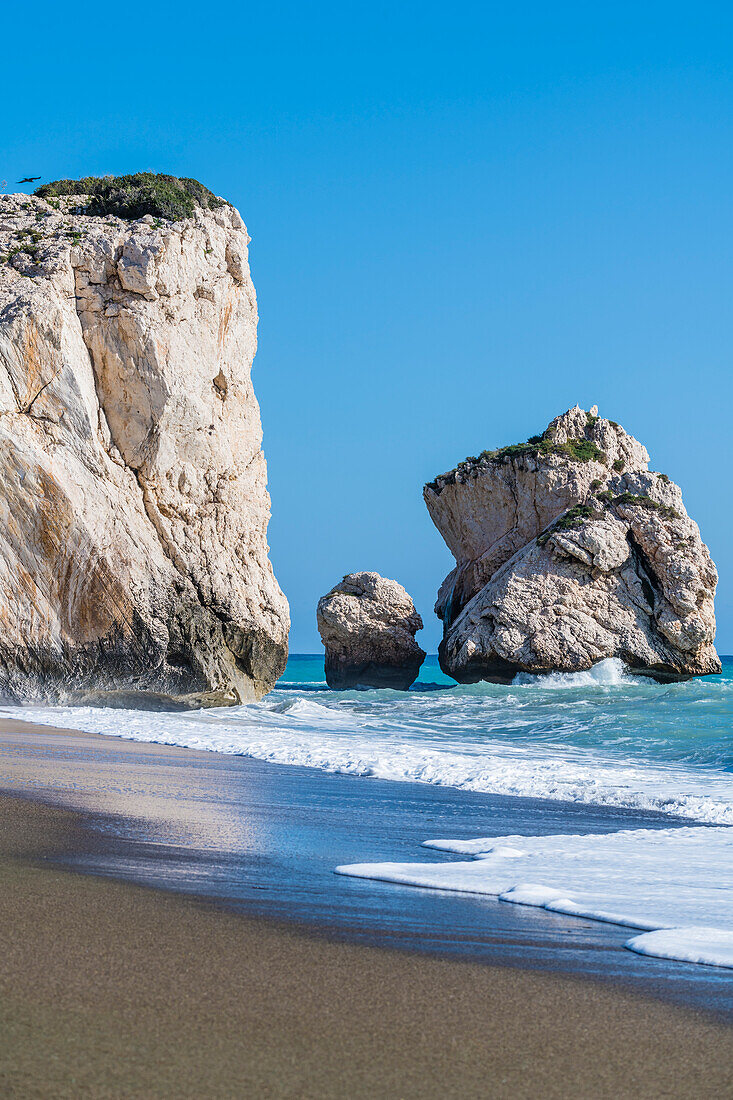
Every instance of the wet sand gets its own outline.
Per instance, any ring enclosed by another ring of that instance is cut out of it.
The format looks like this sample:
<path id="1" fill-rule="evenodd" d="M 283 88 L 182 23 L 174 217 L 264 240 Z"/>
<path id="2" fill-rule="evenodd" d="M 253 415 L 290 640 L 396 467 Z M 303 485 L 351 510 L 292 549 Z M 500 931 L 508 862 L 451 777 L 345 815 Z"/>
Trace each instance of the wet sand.
<path id="1" fill-rule="evenodd" d="M 0 978 L 0 1091 L 4 1096 L 419 1097 L 471 1096 L 524 1097 L 720 1097 L 733 1091 L 733 1028 L 709 1013 L 674 1006 L 599 982 L 344 942 L 292 925 L 236 913 L 197 898 L 63 869 L 58 862 L 91 845 L 84 815 L 6 795 L 0 799 L 0 917 L 4 947 Z"/>

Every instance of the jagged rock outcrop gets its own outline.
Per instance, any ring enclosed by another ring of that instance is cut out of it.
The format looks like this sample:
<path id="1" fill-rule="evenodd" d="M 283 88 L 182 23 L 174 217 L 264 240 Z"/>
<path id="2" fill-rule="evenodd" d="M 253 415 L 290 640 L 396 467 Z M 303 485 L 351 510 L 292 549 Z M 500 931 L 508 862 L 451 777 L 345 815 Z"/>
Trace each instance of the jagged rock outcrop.
<path id="1" fill-rule="evenodd" d="M 259 411 L 249 375 L 256 347 L 257 305 L 248 265 L 246 229 L 236 209 L 219 200 L 176 223 L 148 216 L 132 221 L 83 214 L 84 197 L 39 198 L 0 196 L 0 693 L 4 698 L 81 699 L 110 692 L 149 704 L 155 694 L 192 703 L 228 703 L 257 697 L 272 687 L 287 658 L 288 607 L 269 564 L 266 537 L 269 509 Z"/>
<path id="2" fill-rule="evenodd" d="M 348 575 L 318 602 L 317 625 L 326 650 L 325 669 L 328 686 L 335 689 L 362 687 L 407 689 L 415 681 L 426 654 L 415 642 L 415 633 L 424 626 L 407 591 L 394 580 L 385 579 L 375 572 L 361 572 Z"/>
<path id="3" fill-rule="evenodd" d="M 444 636 L 439 652 L 442 669 L 461 682 L 510 680 L 517 672 L 581 671 L 607 657 L 618 657 L 635 671 L 666 680 L 720 672 L 720 663 L 713 645 L 715 633 L 714 602 L 717 574 L 697 527 L 684 510 L 680 489 L 663 474 L 649 472 L 647 450 L 616 424 L 577 407 L 553 421 L 541 437 L 470 460 L 425 487 L 425 499 L 432 517 L 458 562 L 440 589 L 436 610 L 444 621 Z"/>

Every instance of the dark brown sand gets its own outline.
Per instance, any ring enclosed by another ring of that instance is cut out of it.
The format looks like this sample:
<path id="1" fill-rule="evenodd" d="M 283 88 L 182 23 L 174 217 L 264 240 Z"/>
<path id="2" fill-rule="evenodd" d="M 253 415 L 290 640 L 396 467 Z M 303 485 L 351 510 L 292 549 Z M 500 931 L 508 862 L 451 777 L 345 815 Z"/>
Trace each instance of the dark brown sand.
<path id="1" fill-rule="evenodd" d="M 733 1028 L 710 1017 L 588 981 L 343 943 L 288 926 L 241 916 L 192 898 L 63 870 L 48 860 L 81 845 L 84 826 L 80 815 L 6 796 L 0 799 L 0 1096 L 7 1097 L 407 1097 L 719 1098 L 733 1095 Z"/>

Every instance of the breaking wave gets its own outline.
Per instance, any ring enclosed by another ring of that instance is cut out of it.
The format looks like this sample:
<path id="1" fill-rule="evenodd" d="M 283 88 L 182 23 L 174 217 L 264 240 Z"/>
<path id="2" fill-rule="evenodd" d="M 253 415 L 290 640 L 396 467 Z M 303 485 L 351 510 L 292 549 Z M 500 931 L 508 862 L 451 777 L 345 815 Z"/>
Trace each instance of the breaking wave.
<path id="1" fill-rule="evenodd" d="M 588 672 L 539 676 L 519 675 L 511 685 L 455 685 L 441 675 L 434 658 L 425 662 L 419 683 L 410 692 L 372 691 L 329 692 L 325 684 L 321 659 L 294 657 L 277 689 L 259 703 L 230 708 L 182 713 L 166 713 L 93 707 L 5 707 L 4 714 L 48 724 L 137 740 L 254 757 L 266 761 L 389 780 L 443 785 L 472 791 L 656 811 L 712 824 L 733 824 L 733 661 L 724 660 L 724 676 L 666 685 L 627 675 L 619 661 L 604 661 Z"/>

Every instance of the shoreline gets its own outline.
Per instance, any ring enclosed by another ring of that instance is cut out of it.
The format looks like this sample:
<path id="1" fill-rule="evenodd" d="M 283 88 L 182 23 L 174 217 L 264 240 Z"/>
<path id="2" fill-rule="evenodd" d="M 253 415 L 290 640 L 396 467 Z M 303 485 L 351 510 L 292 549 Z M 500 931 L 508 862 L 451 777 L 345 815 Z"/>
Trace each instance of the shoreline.
<path id="1" fill-rule="evenodd" d="M 676 1007 L 598 982 L 345 942 L 282 922 L 230 912 L 214 902 L 62 868 L 57 863 L 90 841 L 82 814 L 18 796 L 0 795 L 0 907 L 8 945 L 0 978 L 0 1079 L 6 1095 L 101 1096 L 231 1095 L 312 1096 L 370 1095 L 433 1096 L 490 1094 L 500 1096 L 720 1096 L 733 1084 L 733 1030 L 707 1012 Z"/>
<path id="2" fill-rule="evenodd" d="M 338 876 L 336 866 L 376 860 L 398 863 L 418 859 L 444 864 L 452 857 L 422 846 L 427 835 L 509 835 L 606 834 L 629 828 L 668 829 L 672 823 L 667 815 L 471 792 L 338 774 L 208 751 L 102 735 L 0 718 L 0 790 L 85 813 L 84 842 L 70 851 L 65 864 L 73 869 L 197 897 L 235 911 L 348 941 L 516 969 L 583 977 L 674 1004 L 712 1011 L 733 1021 L 733 983 L 728 969 L 640 957 L 624 948 L 630 934 L 627 927 L 529 906 L 509 905 L 493 896 L 431 890 Z"/>
<path id="3" fill-rule="evenodd" d="M 333 694 L 322 681 L 323 660 L 298 654 L 291 658 L 290 679 L 280 681 L 269 696 L 252 705 L 214 711 L 178 713 L 97 707 L 8 707 L 6 717 L 41 723 L 108 736 L 210 751 L 331 773 L 466 790 L 481 794 L 550 801 L 649 814 L 662 813 L 674 824 L 676 817 L 692 824 L 733 825 L 729 768 L 724 767 L 728 732 L 716 699 L 699 679 L 674 691 L 624 676 L 620 662 L 602 662 L 590 673 L 538 677 L 508 692 L 493 685 L 448 685 L 435 682 L 436 669 L 428 667 L 426 680 L 407 692 L 354 691 Z M 704 730 L 710 742 L 693 762 L 679 734 L 680 721 L 692 724 L 693 743 Z M 639 732 L 640 705 L 655 726 L 651 742 Z M 733 683 L 733 658 L 725 657 L 721 692 Z M 434 743 L 429 732 L 445 733 L 444 721 L 456 737 Z M 487 773 L 481 754 L 487 737 L 490 767 Z M 649 751 L 656 739 L 662 747 L 670 739 L 665 752 Z M 561 713 L 570 718 L 569 732 L 558 719 Z M 612 706 L 613 696 L 621 696 L 619 709 Z"/>

